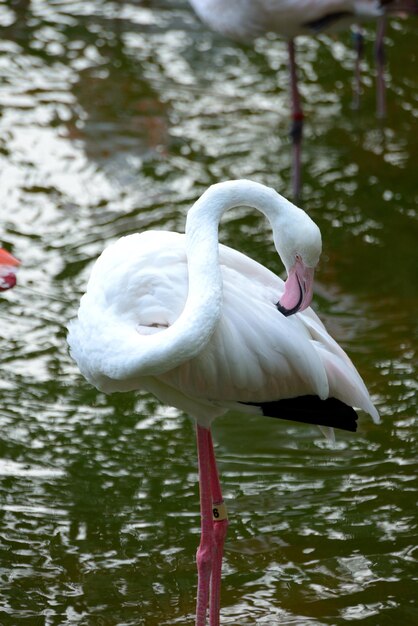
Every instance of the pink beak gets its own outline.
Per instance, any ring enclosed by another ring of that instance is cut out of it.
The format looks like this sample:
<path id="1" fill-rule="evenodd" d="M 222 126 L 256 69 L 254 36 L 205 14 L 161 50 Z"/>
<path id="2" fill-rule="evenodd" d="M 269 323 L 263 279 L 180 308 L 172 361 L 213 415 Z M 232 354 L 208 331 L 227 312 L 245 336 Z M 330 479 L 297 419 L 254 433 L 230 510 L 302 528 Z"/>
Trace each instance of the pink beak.
<path id="1" fill-rule="evenodd" d="M 16 283 L 16 277 L 14 268 L 20 265 L 20 261 L 19 261 L 8 252 L 2 248 L 0 248 L 0 291 L 4 291 L 13 287 Z"/>
<path id="2" fill-rule="evenodd" d="M 295 263 L 289 271 L 285 286 L 284 292 L 276 306 L 283 315 L 289 316 L 302 311 L 309 307 L 311 303 L 313 295 L 313 290 L 314 268 L 306 267 L 300 259 L 297 259 Z"/>

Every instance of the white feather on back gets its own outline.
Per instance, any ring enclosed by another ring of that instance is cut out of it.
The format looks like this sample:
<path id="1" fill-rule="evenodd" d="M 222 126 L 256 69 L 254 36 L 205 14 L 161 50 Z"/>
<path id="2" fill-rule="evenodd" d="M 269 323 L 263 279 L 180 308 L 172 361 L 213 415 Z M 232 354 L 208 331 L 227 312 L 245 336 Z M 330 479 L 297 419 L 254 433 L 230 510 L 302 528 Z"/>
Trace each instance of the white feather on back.
<path id="1" fill-rule="evenodd" d="M 323 27 L 318 30 L 330 32 L 346 28 L 360 19 L 374 19 L 383 13 L 379 0 L 227 0 L 189 0 L 198 15 L 210 28 L 224 35 L 240 41 L 247 42 L 270 31 L 289 38 L 299 35 L 315 34 L 310 24 L 324 20 Z M 329 20 L 323 19 L 333 15 L 338 16 L 336 20 Z"/>

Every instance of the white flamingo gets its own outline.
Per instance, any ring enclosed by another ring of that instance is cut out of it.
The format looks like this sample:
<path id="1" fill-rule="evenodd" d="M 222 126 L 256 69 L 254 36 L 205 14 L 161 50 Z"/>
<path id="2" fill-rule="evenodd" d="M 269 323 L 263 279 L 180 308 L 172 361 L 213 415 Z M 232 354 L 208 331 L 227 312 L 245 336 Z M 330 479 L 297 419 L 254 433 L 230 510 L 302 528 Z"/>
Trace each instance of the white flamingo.
<path id="1" fill-rule="evenodd" d="M 16 282 L 16 268 L 20 265 L 20 261 L 19 261 L 3 248 L 0 248 L 0 291 L 4 291 L 11 288 L 15 286 Z"/>
<path id="2" fill-rule="evenodd" d="M 188 211 L 185 234 L 163 231 L 150 231 L 123 237 L 105 249 L 94 266 L 75 321 L 70 322 L 68 340 L 72 356 L 88 381 L 105 393 L 142 389 L 152 392 L 161 401 L 189 413 L 197 422 L 201 512 L 201 540 L 197 555 L 198 585 L 196 626 L 205 626 L 209 604 L 211 626 L 219 625 L 221 564 L 227 521 L 214 455 L 210 427 L 212 420 L 231 410 L 275 417 L 355 431 L 357 415 L 353 407 L 364 409 L 377 422 L 379 417 L 360 376 L 347 355 L 330 336 L 319 319 L 309 306 L 312 296 L 313 273 L 321 252 L 321 232 L 307 214 L 270 188 L 246 179 L 212 185 Z M 218 243 L 218 225 L 224 210 L 243 205 L 262 211 L 271 224 L 275 246 L 287 270 L 286 283 L 263 266 L 239 252 Z"/>
<path id="3" fill-rule="evenodd" d="M 382 118 L 385 113 L 385 95 L 383 42 L 385 29 L 385 14 L 390 11 L 413 13 L 417 12 L 418 6 L 417 0 L 227 0 L 189 0 L 199 17 L 213 30 L 243 43 L 249 43 L 255 38 L 268 32 L 274 32 L 288 40 L 292 121 L 290 133 L 292 140 L 292 186 L 294 198 L 299 198 L 301 183 L 301 146 L 303 127 L 303 114 L 297 79 L 294 38 L 299 35 L 316 35 L 323 32 L 333 32 L 368 19 L 378 20 L 377 34 L 375 48 L 377 71 L 377 115 Z M 359 90 L 359 64 L 362 51 L 362 40 L 361 31 L 357 31 L 356 38 L 358 57 L 356 72 L 357 93 Z M 358 93 L 355 101 L 358 103 Z"/>

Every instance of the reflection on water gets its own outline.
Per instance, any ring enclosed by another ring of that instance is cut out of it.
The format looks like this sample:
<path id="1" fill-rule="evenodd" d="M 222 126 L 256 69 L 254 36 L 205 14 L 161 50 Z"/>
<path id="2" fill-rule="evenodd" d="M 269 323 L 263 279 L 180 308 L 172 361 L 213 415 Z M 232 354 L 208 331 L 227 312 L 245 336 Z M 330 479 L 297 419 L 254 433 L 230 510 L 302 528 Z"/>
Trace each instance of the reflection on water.
<path id="1" fill-rule="evenodd" d="M 0 310 L 1 359 L 0 456 L 0 623 L 5 624 L 185 625 L 192 623 L 196 577 L 194 559 L 199 530 L 197 479 L 193 428 L 188 418 L 158 404 L 151 396 L 130 394 L 105 397 L 84 383 L 67 353 L 65 324 L 74 314 L 92 262 L 108 241 L 146 227 L 182 230 L 188 206 L 207 185 L 221 179 L 247 176 L 289 192 L 288 108 L 285 43 L 261 39 L 254 50 L 243 50 L 201 28 L 184 2 L 21 2 L 1 6 L 0 103 L 1 241 L 23 261 L 17 288 L 2 295 Z M 349 37 L 300 40 L 300 58 L 307 118 L 304 205 L 321 227 L 325 244 L 314 303 L 331 330 L 356 361 L 384 418 L 379 428 L 364 419 L 357 435 L 341 434 L 332 449 L 313 428 L 231 415 L 214 426 L 225 493 L 232 520 L 227 542 L 222 617 L 224 624 L 337 624 L 354 621 L 367 625 L 412 624 L 418 621 L 414 580 L 416 573 L 416 444 L 414 430 L 417 369 L 414 341 L 417 308 L 416 245 L 417 78 L 414 42 L 416 22 L 395 22 L 389 32 L 388 117 L 383 123 L 375 121 L 371 53 L 367 56 L 362 110 L 355 114 L 350 110 L 351 53 Z M 221 230 L 221 237 L 281 273 L 269 233 L 260 217 L 245 208 L 227 214 Z"/>

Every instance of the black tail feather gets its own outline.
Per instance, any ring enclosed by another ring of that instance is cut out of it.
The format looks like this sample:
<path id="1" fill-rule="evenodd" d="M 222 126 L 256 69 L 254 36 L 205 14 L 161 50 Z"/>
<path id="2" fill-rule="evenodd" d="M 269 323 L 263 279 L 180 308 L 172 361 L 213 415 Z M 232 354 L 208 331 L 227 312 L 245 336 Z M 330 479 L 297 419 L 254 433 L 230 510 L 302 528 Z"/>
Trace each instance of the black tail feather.
<path id="1" fill-rule="evenodd" d="M 342 19 L 353 16 L 353 13 L 348 11 L 337 11 L 325 15 L 315 20 L 308 22 L 306 22 L 302 25 L 310 29 L 315 33 L 319 33 L 332 25 Z"/>
<path id="2" fill-rule="evenodd" d="M 263 415 L 271 417 L 335 428 L 355 432 L 357 428 L 357 422 L 358 416 L 355 410 L 343 402 L 335 398 L 328 398 L 322 401 L 318 396 L 310 395 L 306 395 L 293 398 L 267 402 L 254 402 L 242 403 L 247 405 L 258 406 L 262 411 Z"/>
<path id="3" fill-rule="evenodd" d="M 418 0 L 380 0 L 380 5 L 386 8 L 387 13 L 394 13 L 407 14 L 412 15 L 417 14 L 418 10 Z"/>

